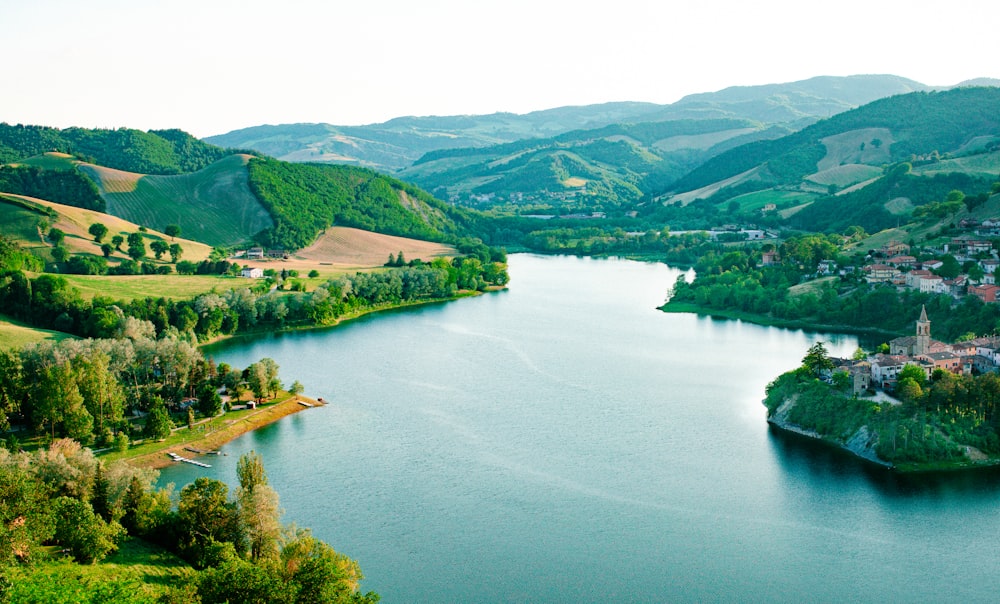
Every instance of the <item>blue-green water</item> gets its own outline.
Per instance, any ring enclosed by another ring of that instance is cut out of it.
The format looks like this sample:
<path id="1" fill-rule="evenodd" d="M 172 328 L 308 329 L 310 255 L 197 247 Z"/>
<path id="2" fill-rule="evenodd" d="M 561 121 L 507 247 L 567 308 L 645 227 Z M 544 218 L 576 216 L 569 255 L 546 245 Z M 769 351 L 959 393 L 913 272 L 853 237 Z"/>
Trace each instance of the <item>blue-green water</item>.
<path id="1" fill-rule="evenodd" d="M 858 344 L 854 337 L 813 334 L 655 311 L 679 272 L 664 266 L 624 261 L 514 255 L 509 263 L 513 279 L 508 291 L 441 305 L 372 316 L 335 329 L 226 343 L 208 351 L 218 360 L 242 367 L 264 356 L 277 360 L 285 383 L 297 379 L 332 404 L 300 413 L 229 443 L 226 457 L 206 459 L 214 468 L 171 467 L 160 479 L 183 484 L 204 473 L 235 484 L 235 461 L 250 448 L 260 452 L 286 512 L 284 520 L 307 526 L 335 548 L 359 560 L 366 579 L 362 589 L 378 591 L 385 602 L 939 601 L 995 601 L 1000 527 L 1000 475 L 992 472 L 901 479 L 840 453 L 769 431 L 761 401 L 767 381 L 798 364 L 811 343 L 824 339 L 833 354 L 850 355 Z"/>

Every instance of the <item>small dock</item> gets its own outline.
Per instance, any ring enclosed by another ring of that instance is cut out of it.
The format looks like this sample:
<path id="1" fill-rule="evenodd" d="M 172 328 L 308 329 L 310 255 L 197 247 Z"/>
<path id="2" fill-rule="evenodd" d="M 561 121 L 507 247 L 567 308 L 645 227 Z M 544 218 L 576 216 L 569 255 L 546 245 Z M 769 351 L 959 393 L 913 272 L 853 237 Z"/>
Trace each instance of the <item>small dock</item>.
<path id="1" fill-rule="evenodd" d="M 183 457 L 178 454 L 172 452 L 168 452 L 168 454 L 171 458 L 173 460 L 187 463 L 201 467 L 210 468 L 211 466 L 207 464 L 191 459 Z"/>
<path id="2" fill-rule="evenodd" d="M 302 406 L 311 408 L 313 405 L 307 402 L 300 400 L 296 401 Z"/>

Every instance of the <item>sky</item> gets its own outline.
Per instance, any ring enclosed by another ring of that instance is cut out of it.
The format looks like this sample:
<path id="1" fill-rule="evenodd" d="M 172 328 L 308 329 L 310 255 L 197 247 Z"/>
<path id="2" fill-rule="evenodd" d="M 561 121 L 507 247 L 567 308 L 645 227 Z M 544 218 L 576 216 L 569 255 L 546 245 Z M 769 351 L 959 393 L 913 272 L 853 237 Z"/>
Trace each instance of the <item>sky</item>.
<path id="1" fill-rule="evenodd" d="M 402 116 L 522 113 L 555 107 L 618 101 L 673 102 L 688 94 L 718 90 L 731 86 L 789 82 L 821 75 L 893 74 L 931 85 L 951 85 L 975 77 L 1000 77 L 1000 38 L 995 32 L 997 9 L 993 1 L 855 0 L 826 1 L 636 0 L 593 1 L 577 0 L 143 0 L 0 0 L 0 54 L 3 58 L 0 122 L 55 126 L 152 129 L 181 128 L 200 138 L 262 124 L 317 122 L 346 125 L 375 123 Z"/>

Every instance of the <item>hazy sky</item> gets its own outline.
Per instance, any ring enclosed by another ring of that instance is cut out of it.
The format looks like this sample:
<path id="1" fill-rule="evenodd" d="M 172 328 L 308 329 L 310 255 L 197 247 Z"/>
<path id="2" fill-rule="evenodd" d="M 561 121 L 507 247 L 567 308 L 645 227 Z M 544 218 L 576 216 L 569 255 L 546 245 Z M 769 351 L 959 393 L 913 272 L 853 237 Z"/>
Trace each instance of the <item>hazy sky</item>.
<path id="1" fill-rule="evenodd" d="M 202 137 L 265 123 L 322 122 L 345 125 L 379 122 L 402 115 L 448 115 L 530 111 L 561 106 L 626 100 L 670 103 L 689 93 L 713 91 L 729 86 L 794 81 L 820 75 L 890 73 L 934 85 L 946 85 L 976 77 L 1000 77 L 1000 37 L 995 32 L 998 8 L 994 1 L 949 0 L 726 1 L 720 0 L 653 1 L 473 0 L 0 0 L 0 54 L 3 58 L 0 121 L 54 126 L 180 128 Z"/>

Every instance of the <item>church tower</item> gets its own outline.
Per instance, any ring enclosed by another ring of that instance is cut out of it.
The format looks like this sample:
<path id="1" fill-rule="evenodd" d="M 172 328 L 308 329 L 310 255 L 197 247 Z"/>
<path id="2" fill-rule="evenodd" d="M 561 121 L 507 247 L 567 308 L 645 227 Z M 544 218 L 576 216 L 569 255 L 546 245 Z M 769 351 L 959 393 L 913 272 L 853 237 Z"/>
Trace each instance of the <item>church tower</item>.
<path id="1" fill-rule="evenodd" d="M 930 322 L 927 317 L 925 307 L 922 306 L 920 317 L 916 323 L 916 337 L 913 354 L 918 355 L 926 354 L 929 350 L 930 346 Z"/>

